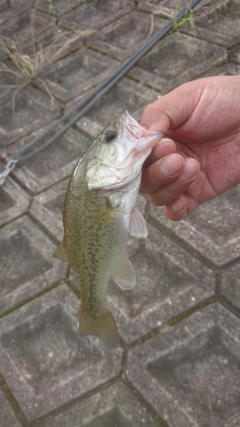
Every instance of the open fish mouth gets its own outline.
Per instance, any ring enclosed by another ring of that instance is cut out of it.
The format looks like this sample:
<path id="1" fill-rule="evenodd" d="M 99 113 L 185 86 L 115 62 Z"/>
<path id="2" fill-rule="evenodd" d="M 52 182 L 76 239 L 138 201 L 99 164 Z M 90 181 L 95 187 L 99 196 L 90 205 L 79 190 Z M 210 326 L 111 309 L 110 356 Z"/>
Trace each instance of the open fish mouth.
<path id="1" fill-rule="evenodd" d="M 162 132 L 161 132 L 157 130 L 149 130 L 140 125 L 128 112 L 129 111 L 126 111 L 121 115 L 120 120 L 122 123 L 127 129 L 131 134 L 133 136 L 137 139 L 158 135 L 161 137 L 163 136 Z"/>

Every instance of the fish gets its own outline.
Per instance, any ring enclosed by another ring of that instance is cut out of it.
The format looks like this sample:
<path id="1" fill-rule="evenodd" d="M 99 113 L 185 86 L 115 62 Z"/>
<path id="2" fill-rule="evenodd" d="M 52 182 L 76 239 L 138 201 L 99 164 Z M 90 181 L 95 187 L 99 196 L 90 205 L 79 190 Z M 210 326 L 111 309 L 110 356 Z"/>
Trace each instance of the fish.
<path id="1" fill-rule="evenodd" d="M 62 242 L 55 252 L 54 257 L 69 263 L 77 273 L 80 285 L 80 296 L 81 300 L 79 326 L 80 333 L 98 336 L 108 348 L 116 348 L 119 344 L 119 337 L 116 323 L 107 303 L 107 291 L 110 278 L 121 288 L 125 290 L 132 289 L 136 283 L 136 275 L 132 264 L 127 255 L 126 248 L 129 235 L 144 238 L 148 235 L 146 222 L 143 216 L 135 206 L 140 184 L 142 167 L 152 148 L 163 135 L 160 131 L 148 130 L 143 127 L 126 111 L 117 119 L 111 122 L 99 135 L 78 162 L 71 176 L 66 193 L 63 212 L 63 222 L 64 230 Z"/>

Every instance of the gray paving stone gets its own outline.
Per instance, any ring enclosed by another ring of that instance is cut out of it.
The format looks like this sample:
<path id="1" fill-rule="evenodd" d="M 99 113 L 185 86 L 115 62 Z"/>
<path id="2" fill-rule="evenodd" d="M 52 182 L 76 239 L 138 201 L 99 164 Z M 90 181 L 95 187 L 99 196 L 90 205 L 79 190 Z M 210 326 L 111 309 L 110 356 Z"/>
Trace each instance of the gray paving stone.
<path id="1" fill-rule="evenodd" d="M 188 1 L 182 0 L 166 0 L 168 1 L 160 0 L 139 0 L 138 5 L 138 9 L 145 12 L 149 12 L 153 14 L 154 15 L 158 15 L 172 18 L 176 12 L 176 10 L 180 11 L 181 10 L 186 6 L 190 4 Z M 194 8 L 194 14 L 196 10 L 197 10 L 210 2 L 210 0 L 201 0 L 199 4 Z"/>
<path id="2" fill-rule="evenodd" d="M 81 337 L 78 330 L 78 323 L 79 301 L 66 286 L 63 285 L 24 306 L 0 320 L 1 329 L 0 336 L 0 368 L 3 376 L 25 414 L 31 421 L 64 404 L 118 375 L 121 368 L 122 349 L 110 351 L 100 344 L 97 338 Z"/>
<path id="3" fill-rule="evenodd" d="M 116 20 L 118 18 L 124 15 L 133 9 L 134 9 L 134 2 L 127 0 L 121 0 L 117 2 L 112 2 L 111 0 L 107 0 L 103 2 L 99 2 L 98 0 L 92 0 L 91 2 L 82 4 L 77 8 L 64 15 L 58 22 L 59 26 L 70 29 L 81 30 L 87 30 L 92 29 L 96 30 L 101 28 Z"/>
<path id="4" fill-rule="evenodd" d="M 26 160 L 21 166 L 16 168 L 13 173 L 23 184 L 26 187 L 34 193 L 38 193 L 46 188 L 50 187 L 53 184 L 71 174 L 78 160 L 84 153 L 91 143 L 87 138 L 74 129 L 69 129 L 64 135 L 55 141 L 44 150 L 35 155 L 31 158 Z M 31 140 L 33 139 L 35 135 L 31 135 Z"/>
<path id="5" fill-rule="evenodd" d="M 5 397 L 2 391 L 0 389 L 0 409 L 1 407 L 0 416 L 0 423 L 1 427 L 21 427 L 21 425 L 20 423 L 15 417 L 9 403 Z"/>
<path id="6" fill-rule="evenodd" d="M 214 76 L 219 75 L 217 76 L 232 75 L 236 75 L 240 74 L 240 65 L 230 62 L 228 62 L 216 67 L 214 67 L 206 73 L 205 72 L 204 77 Z"/>
<path id="7" fill-rule="evenodd" d="M 60 109 L 54 101 L 50 99 L 48 95 L 38 89 L 31 86 L 29 86 L 19 91 L 14 98 L 10 97 L 7 103 L 3 98 L 0 102 L 0 149 L 1 149 L 14 142 L 33 131 L 48 123 L 55 118 L 60 113 Z"/>
<path id="8" fill-rule="evenodd" d="M 143 83 L 159 89 L 164 94 L 180 84 L 198 77 L 205 71 L 227 59 L 227 53 L 224 48 L 189 36 L 177 32 L 165 38 L 150 51 L 128 74 L 138 79 Z M 161 65 L 158 64 L 161 58 Z"/>
<path id="9" fill-rule="evenodd" d="M 229 57 L 229 60 L 235 63 L 240 64 L 240 44 L 235 44 L 237 45 L 234 45 L 231 49 Z M 240 73 L 235 73 L 238 74 Z"/>
<path id="10" fill-rule="evenodd" d="M 236 186 L 224 194 L 201 206 L 194 212 L 190 216 L 179 222 L 175 222 L 171 221 L 164 216 L 162 208 L 150 205 L 150 216 L 176 234 L 180 237 L 189 245 L 199 252 L 218 266 L 226 264 L 239 257 L 240 249 L 240 236 L 238 216 L 239 204 L 240 186 Z"/>
<path id="11" fill-rule="evenodd" d="M 6 103 L 10 99 L 16 89 L 23 83 L 23 79 L 20 78 L 13 72 L 12 61 L 6 59 L 0 63 L 0 76 L 1 86 L 0 97 L 1 103 L 3 99 Z M 6 50 L 2 49 L 2 56 L 1 53 L 1 49 L 0 52 L 0 60 L 7 55 L 7 54 Z"/>
<path id="12" fill-rule="evenodd" d="M 138 5 L 138 9 L 145 12 L 149 12 L 155 14 L 162 12 L 163 14 L 167 13 L 169 17 L 170 12 L 173 13 L 175 9 L 177 4 L 177 0 L 161 1 L 163 0 L 139 0 Z M 181 7 L 183 2 L 181 0 L 180 5 L 181 5 Z"/>
<path id="13" fill-rule="evenodd" d="M 83 43 L 83 38 L 71 32 L 60 29 L 56 26 L 52 26 L 52 27 L 36 35 L 25 42 L 21 43 L 21 47 L 17 47 L 17 40 L 13 39 L 12 41 L 11 48 L 12 53 L 24 56 L 27 55 L 30 59 L 31 63 L 36 67 L 34 82 L 36 84 L 38 83 L 42 89 L 43 85 L 40 75 L 46 68 L 48 69 L 51 63 L 55 62 L 73 50 L 79 49 Z M 0 50 L 0 59 L 6 58 L 5 59 L 0 65 L 1 89 L 0 98 L 11 98 L 14 91 L 27 84 L 28 82 L 24 71 L 14 65 L 12 59 L 5 60 L 9 53 L 6 47 L 1 49 Z M 46 90 L 46 83 L 44 88 Z"/>
<path id="14" fill-rule="evenodd" d="M 208 7 L 207 7 L 195 13 L 195 33 L 197 36 L 218 44 L 231 47 L 235 43 L 240 42 L 240 34 L 238 30 L 240 23 L 240 4 L 238 0 L 223 0 L 219 2 L 218 0 L 213 0 L 215 1 L 210 2 Z"/>
<path id="15" fill-rule="evenodd" d="M 188 254 L 168 238 L 149 225 L 148 224 L 149 234 L 146 240 L 142 239 L 129 240 L 128 253 L 136 271 L 137 281 L 135 288 L 128 291 L 124 291 L 115 284 L 110 281 L 108 296 L 109 304 L 117 323 L 119 332 L 126 342 L 129 343 L 163 324 L 180 313 L 193 307 L 200 302 L 214 294 L 215 278 L 214 273 L 203 265 L 197 260 Z M 75 273 L 71 273 L 70 279 L 78 287 L 78 283 Z"/>
<path id="16" fill-rule="evenodd" d="M 69 179 L 60 182 L 53 186 L 48 190 L 42 193 L 35 197 L 31 206 L 31 214 L 37 218 L 48 230 L 52 235 L 60 241 L 62 240 L 63 232 L 63 227 L 62 214 L 65 195 Z"/>
<path id="17" fill-rule="evenodd" d="M 15 16 L 27 9 L 31 8 L 33 4 L 33 0 L 11 0 L 13 1 L 5 0 L 0 0 L 0 25 L 1 25 L 5 22 L 10 20 L 11 19 Z"/>
<path id="18" fill-rule="evenodd" d="M 53 96 L 61 102 L 67 102 L 89 89 L 94 87 L 98 82 L 104 80 L 112 74 L 119 67 L 119 63 L 99 53 L 82 48 L 81 50 L 76 52 L 55 64 L 42 76 L 47 84 Z"/>
<path id="19" fill-rule="evenodd" d="M 155 19 L 153 29 L 152 25 L 151 15 L 141 13 L 137 11 L 134 11 L 105 27 L 92 36 L 88 38 L 87 45 L 92 46 L 122 61 L 124 61 L 131 57 L 132 55 L 146 43 L 150 36 L 154 35 L 158 30 L 166 25 L 166 20 L 158 18 Z"/>
<path id="20" fill-rule="evenodd" d="M 60 16 L 64 14 L 70 10 L 80 5 L 84 1 L 80 0 L 61 0 L 53 1 L 53 8 L 52 10 L 49 6 L 46 1 L 41 0 L 37 0 L 35 3 L 35 7 L 54 16 L 55 15 Z"/>
<path id="21" fill-rule="evenodd" d="M 38 68 L 39 70 L 38 75 L 46 69 L 49 69 L 50 65 L 63 57 L 76 50 L 81 48 L 83 44 L 83 37 L 75 32 L 65 31 L 55 25 L 39 34 L 34 39 L 26 41 L 22 46 L 22 50 L 24 54 L 28 54 L 33 60 L 38 61 Z"/>
<path id="22" fill-rule="evenodd" d="M 68 426 L 75 427 L 139 427 L 144 426 L 155 427 L 159 427 L 158 422 L 153 419 L 144 406 L 143 406 L 123 383 L 120 381 L 115 384 L 95 394 L 90 398 L 76 404 L 66 411 L 51 419 L 49 419 L 39 424 L 39 427 L 62 427 Z"/>
<path id="23" fill-rule="evenodd" d="M 29 206 L 30 198 L 27 193 L 24 192 L 18 184 L 14 182 L 10 177 L 5 182 L 4 186 L 0 189 L 0 226 L 9 221 L 10 221 L 26 212 Z"/>
<path id="24" fill-rule="evenodd" d="M 42 291 L 64 276 L 66 269 L 66 265 L 61 264 L 56 260 L 52 256 L 56 248 L 54 244 L 25 216 L 7 225 L 0 230 L 0 248 L 1 258 L 0 263 L 1 277 L 0 300 L 0 312 L 1 314 L 10 308 Z"/>
<path id="25" fill-rule="evenodd" d="M 153 338 L 131 351 L 129 357 L 127 375 L 132 383 L 171 427 L 239 427 L 240 411 L 239 401 L 240 395 L 240 320 L 218 304 L 214 304 L 193 315 L 175 326 L 164 330 Z"/>
<path id="26" fill-rule="evenodd" d="M 18 14 L 11 19 L 1 25 L 0 32 L 0 36 L 7 45 L 7 46 L 11 46 L 12 44 L 16 45 L 16 39 L 14 38 L 14 34 L 17 34 L 17 41 L 20 45 L 24 42 L 32 37 L 31 31 L 32 25 L 34 29 L 34 36 L 45 30 L 51 26 L 55 23 L 55 18 L 39 11 L 35 11 L 34 9 L 28 9 Z"/>
<path id="27" fill-rule="evenodd" d="M 239 264 L 236 265 L 222 271 L 222 279 L 220 287 L 219 292 L 224 299 L 233 307 L 240 313 L 240 278 L 239 280 L 240 274 L 240 268 Z"/>
<path id="28" fill-rule="evenodd" d="M 103 129 L 110 122 L 119 117 L 126 110 L 138 120 L 140 119 L 143 110 L 147 104 L 156 100 L 159 94 L 159 93 L 147 88 L 143 87 L 137 83 L 127 78 L 124 78 L 101 99 L 96 103 L 94 107 L 79 120 L 75 125 L 86 133 L 92 138 L 95 138 Z"/>

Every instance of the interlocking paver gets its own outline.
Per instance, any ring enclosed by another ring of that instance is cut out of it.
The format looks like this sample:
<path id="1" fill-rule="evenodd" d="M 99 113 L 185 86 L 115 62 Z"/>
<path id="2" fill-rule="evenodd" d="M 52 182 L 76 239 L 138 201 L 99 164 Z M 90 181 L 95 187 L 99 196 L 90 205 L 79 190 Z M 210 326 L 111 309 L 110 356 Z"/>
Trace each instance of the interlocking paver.
<path id="1" fill-rule="evenodd" d="M 196 12 L 195 21 L 195 27 L 196 35 L 204 39 L 220 44 L 227 46 L 231 46 L 235 43 L 239 42 L 240 38 L 239 30 L 235 30 L 239 28 L 240 20 L 240 5 L 238 0 L 223 0 L 220 2 L 217 0 L 213 0 L 215 1 L 210 2 L 208 7 Z"/>
<path id="2" fill-rule="evenodd" d="M 55 15 L 60 16 L 72 9 L 80 5 L 84 1 L 80 0 L 58 0 L 57 2 L 53 2 L 52 4 L 53 8 L 51 6 L 47 1 L 37 0 L 35 4 L 35 7 L 41 10 L 50 14 L 51 15 Z"/>
<path id="3" fill-rule="evenodd" d="M 107 0 L 103 2 L 99 2 L 98 0 L 93 0 L 88 3 L 83 3 L 77 8 L 71 11 L 59 20 L 59 26 L 70 29 L 79 30 L 87 30 L 92 29 L 96 30 L 101 28 L 114 21 L 118 18 L 124 15 L 134 9 L 134 2 L 127 0 L 120 0 L 117 2 L 112 2 L 111 0 Z M 95 13 L 96 7 L 97 9 L 97 13 Z"/>
<path id="4" fill-rule="evenodd" d="M 25 161 L 23 167 L 14 169 L 14 174 L 23 184 L 25 186 L 33 192 L 37 193 L 59 181 L 72 173 L 77 161 L 90 145 L 90 141 L 83 135 L 74 129 L 70 129 L 63 136 L 59 138 L 47 148 L 47 158 L 46 156 L 46 152 L 42 151 L 33 157 Z M 31 140 L 36 136 L 32 135 Z"/>
<path id="5" fill-rule="evenodd" d="M 1 314 L 8 309 L 21 302 L 35 295 L 63 277 L 65 273 L 66 266 L 60 263 L 52 257 L 56 247 L 27 217 L 23 217 L 7 225 L 0 230 L 0 248 L 1 256 L 0 263 L 1 277 L 0 300 L 0 312 Z"/>
<path id="6" fill-rule="evenodd" d="M 149 16 L 136 11 L 134 11 L 125 16 L 124 16 L 116 22 L 112 23 L 98 32 L 88 39 L 88 45 L 92 46 L 104 52 L 108 55 L 111 55 L 122 61 L 124 61 L 131 57 L 137 50 L 141 48 L 148 39 L 161 28 L 162 28 L 166 25 L 166 21 L 163 19 L 155 19 L 153 28 L 150 14 Z M 133 37 L 132 28 L 136 28 Z"/>
<path id="7" fill-rule="evenodd" d="M 19 91 L 16 95 L 12 94 L 7 102 L 3 100 L 0 101 L 0 149 L 19 139 L 33 131 L 38 129 L 53 120 L 59 114 L 60 110 L 59 106 L 49 97 L 49 95 L 32 86 L 29 86 Z"/>
<path id="8" fill-rule="evenodd" d="M 62 240 L 63 232 L 63 226 L 62 217 L 63 205 L 66 191 L 69 179 L 67 179 L 60 182 L 53 186 L 48 190 L 42 193 L 35 197 L 31 206 L 31 214 L 35 216 L 38 220 L 40 222 L 45 226 L 48 231 L 60 241 Z"/>
<path id="9" fill-rule="evenodd" d="M 0 226 L 3 224 L 16 218 L 27 211 L 30 202 L 30 198 L 27 193 L 23 191 L 19 185 L 10 178 L 6 182 L 0 192 Z"/>
<path id="10" fill-rule="evenodd" d="M 163 94 L 177 86 L 187 81 L 200 76 L 206 70 L 227 59 L 227 52 L 224 48 L 199 39 L 195 39 L 187 35 L 176 32 L 167 37 L 155 46 L 128 74 L 138 79 L 142 82 L 160 90 Z M 161 59 L 161 66 L 159 70 L 159 59 Z"/>
<path id="11" fill-rule="evenodd" d="M 9 0 L 1 0 L 0 3 L 0 25 L 1 25 L 10 20 L 15 16 L 28 9 L 32 7 L 33 3 L 33 0 L 11 0 L 11 4 Z"/>
<path id="12" fill-rule="evenodd" d="M 234 45 L 231 49 L 229 57 L 230 61 L 234 62 L 235 63 L 240 64 L 240 44 L 235 44 L 237 45 Z M 240 73 L 236 73 L 234 74 L 238 74 Z"/>
<path id="13" fill-rule="evenodd" d="M 176 11 L 178 11 L 182 10 L 185 6 L 189 6 L 190 2 L 183 0 L 139 0 L 138 5 L 138 9 L 145 12 L 149 12 L 153 14 L 154 15 L 160 15 L 166 17 L 171 17 L 172 18 L 176 13 Z M 199 4 L 195 7 L 194 12 L 195 15 L 196 10 L 202 8 L 204 5 L 209 3 L 209 0 L 201 0 Z"/>
<path id="14" fill-rule="evenodd" d="M 138 9 L 145 12 L 149 12 L 155 14 L 159 12 L 165 13 L 168 12 L 168 14 L 174 11 L 177 3 L 177 0 L 162 1 L 163 0 L 139 0 L 138 5 Z M 182 5 L 181 3 L 183 2 L 180 2 L 181 6 Z"/>
<path id="15" fill-rule="evenodd" d="M 237 64 L 233 62 L 227 62 L 229 63 L 225 63 L 219 66 L 214 67 L 203 76 L 205 77 L 227 75 L 239 75 L 240 73 L 240 65 Z"/>
<path id="16" fill-rule="evenodd" d="M 79 301 L 65 284 L 40 297 L 0 320 L 1 329 L 0 336 L 0 369 L 4 379 L 14 394 L 24 412 L 31 421 L 85 393 L 119 374 L 121 369 L 121 349 L 110 351 L 100 344 L 97 338 L 82 337 L 78 333 Z"/>
<path id="17" fill-rule="evenodd" d="M 240 186 L 236 186 L 221 196 L 201 206 L 187 218 L 179 222 L 172 222 L 163 215 L 162 208 L 157 207 L 150 205 L 150 215 L 156 220 L 175 233 L 185 241 L 189 245 L 213 262 L 218 265 L 223 265 L 228 263 L 239 257 L 240 245 L 238 213 L 239 209 L 239 200 Z"/>
<path id="18" fill-rule="evenodd" d="M 143 396 L 147 399 L 160 415 L 172 427 L 221 427 L 239 426 L 240 413 L 239 401 L 240 395 L 240 383 L 239 379 L 240 371 L 240 320 L 219 305 L 215 304 L 195 314 L 171 328 L 164 330 L 151 340 L 132 350 L 129 357 L 127 375 Z"/>
<path id="19" fill-rule="evenodd" d="M 22 45 L 22 51 L 33 59 L 33 62 L 37 57 L 38 75 L 45 70 L 49 69 L 50 65 L 73 51 L 77 50 L 81 48 L 83 44 L 83 38 L 82 36 L 70 31 L 65 31 L 54 25 L 40 33 L 35 36 L 34 39 L 29 40 Z M 34 80 L 37 82 L 37 79 Z"/>
<path id="20" fill-rule="evenodd" d="M 223 270 L 222 274 L 222 278 L 219 291 L 220 295 L 223 297 L 226 302 L 231 304 L 232 308 L 233 306 L 240 314 L 240 282 L 239 278 L 240 268 L 239 264 L 238 264 Z"/>
<path id="21" fill-rule="evenodd" d="M 134 395 L 121 381 L 105 389 L 80 403 L 79 402 L 66 411 L 58 415 L 39 424 L 39 427 L 47 427 L 51 424 L 52 427 L 63 427 L 67 426 L 76 427 L 105 427 L 109 426 L 124 427 L 146 426 L 151 427 L 159 427 L 158 422 L 154 420 L 144 406 L 138 401 Z"/>
<path id="22" fill-rule="evenodd" d="M 47 84 L 53 96 L 62 102 L 67 102 L 96 85 L 100 81 L 104 80 L 108 77 L 119 67 L 119 63 L 96 52 L 87 50 L 84 48 L 53 65 L 43 76 L 44 80 Z"/>
<path id="23" fill-rule="evenodd" d="M 11 408 L 9 403 L 1 390 L 0 391 L 0 409 L 1 407 L 0 416 L 0 425 L 3 427 L 22 427 L 20 423 L 16 418 Z"/>
<path id="24" fill-rule="evenodd" d="M 28 9 L 27 11 L 25 10 L 7 21 L 1 25 L 0 31 L 0 35 L 5 43 L 10 47 L 16 43 L 16 39 L 14 37 L 14 33 L 18 35 L 17 39 L 17 44 L 20 44 L 33 37 L 33 33 L 34 31 L 34 36 L 52 26 L 55 22 L 55 18 L 39 11 L 35 11 L 34 9 Z"/>

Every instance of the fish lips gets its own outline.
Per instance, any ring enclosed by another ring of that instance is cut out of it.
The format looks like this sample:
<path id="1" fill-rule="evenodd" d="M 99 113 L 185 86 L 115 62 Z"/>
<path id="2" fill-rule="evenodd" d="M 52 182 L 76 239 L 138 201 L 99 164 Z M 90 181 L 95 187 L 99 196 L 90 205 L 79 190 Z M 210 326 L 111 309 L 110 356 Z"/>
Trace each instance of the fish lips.
<path id="1" fill-rule="evenodd" d="M 161 131 L 157 130 L 149 130 L 140 125 L 128 112 L 129 111 L 125 111 L 120 117 L 120 121 L 121 121 L 123 125 L 123 129 L 127 129 L 130 133 L 133 136 L 138 140 L 140 139 L 152 137 L 156 136 L 156 138 L 160 138 L 159 139 L 163 137 L 163 133 Z"/>

